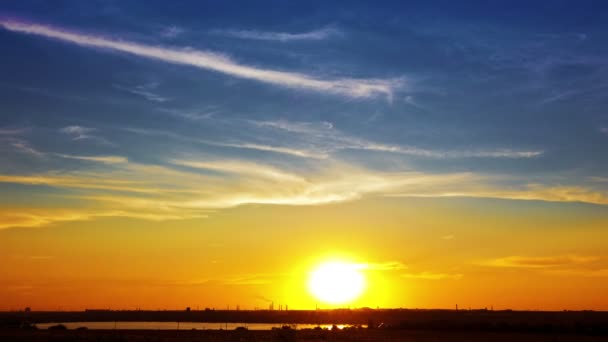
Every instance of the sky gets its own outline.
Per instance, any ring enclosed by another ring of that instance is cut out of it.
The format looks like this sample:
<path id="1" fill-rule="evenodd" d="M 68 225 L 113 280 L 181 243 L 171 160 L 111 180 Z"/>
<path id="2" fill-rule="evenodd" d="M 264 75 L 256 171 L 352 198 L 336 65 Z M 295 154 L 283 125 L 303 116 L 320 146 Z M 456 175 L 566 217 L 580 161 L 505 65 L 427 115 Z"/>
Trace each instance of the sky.
<path id="1" fill-rule="evenodd" d="M 364 1 L 248 2 L 152 1 L 22 1 L 0 3 L 0 296 L 0 309 L 77 310 L 88 308 L 142 309 L 223 308 L 267 308 L 270 302 L 308 310 L 322 304 L 306 290 L 306 278 L 315 265 L 327 260 L 346 260 L 360 266 L 367 280 L 366 291 L 350 307 L 467 308 L 608 310 L 608 152 L 608 5 L 602 1 L 467 1 L 368 2 Z"/>

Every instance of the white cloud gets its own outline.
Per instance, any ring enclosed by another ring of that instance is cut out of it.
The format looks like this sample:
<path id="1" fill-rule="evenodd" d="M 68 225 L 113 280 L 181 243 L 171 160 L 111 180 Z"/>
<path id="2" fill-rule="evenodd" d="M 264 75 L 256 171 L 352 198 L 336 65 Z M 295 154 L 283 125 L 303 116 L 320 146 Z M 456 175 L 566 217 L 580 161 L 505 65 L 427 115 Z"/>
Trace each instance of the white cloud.
<path id="1" fill-rule="evenodd" d="M 212 33 L 236 38 L 257 40 L 276 41 L 285 42 L 311 40 L 322 40 L 341 35 L 343 33 L 335 28 L 327 27 L 325 28 L 299 33 L 275 32 L 251 30 L 214 30 Z"/>
<path id="2" fill-rule="evenodd" d="M 235 77 L 254 80 L 289 88 L 302 89 L 357 98 L 364 98 L 384 95 L 390 100 L 395 89 L 401 85 L 403 81 L 401 78 L 393 79 L 354 79 L 350 78 L 334 79 L 327 79 L 301 73 L 265 69 L 237 63 L 230 59 L 215 53 L 200 50 L 171 48 L 154 46 L 120 40 L 111 39 L 58 29 L 53 27 L 36 24 L 5 20 L 0 23 L 7 30 L 51 38 L 83 46 L 101 48 L 128 53 L 133 55 L 160 60 L 165 62 L 192 66 L 197 68 L 215 71 Z"/>
<path id="3" fill-rule="evenodd" d="M 67 126 L 60 129 L 60 132 L 72 136 L 73 140 L 78 140 L 91 138 L 92 136 L 88 133 L 90 133 L 96 130 L 93 128 L 84 127 L 75 125 L 71 126 Z"/>

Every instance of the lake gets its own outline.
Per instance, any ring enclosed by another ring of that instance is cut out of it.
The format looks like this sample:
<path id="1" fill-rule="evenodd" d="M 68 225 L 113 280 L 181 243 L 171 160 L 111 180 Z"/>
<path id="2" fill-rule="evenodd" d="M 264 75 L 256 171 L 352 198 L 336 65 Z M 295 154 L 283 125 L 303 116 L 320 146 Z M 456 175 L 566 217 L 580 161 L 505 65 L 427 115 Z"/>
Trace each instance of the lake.
<path id="1" fill-rule="evenodd" d="M 273 328 L 280 328 L 286 324 L 260 323 L 218 323 L 196 322 L 104 322 L 56 322 L 54 323 L 45 323 L 35 324 L 41 330 L 47 329 L 51 326 L 59 324 L 63 324 L 69 329 L 75 329 L 80 327 L 84 327 L 94 330 L 110 330 L 114 329 L 123 330 L 189 330 L 195 329 L 200 330 L 233 330 L 238 327 L 245 327 L 251 330 L 270 330 Z M 312 329 L 319 326 L 325 329 L 331 329 L 332 325 L 324 324 L 320 325 L 312 324 L 298 324 L 289 326 L 295 329 Z M 338 328 L 350 327 L 350 325 L 337 325 Z"/>

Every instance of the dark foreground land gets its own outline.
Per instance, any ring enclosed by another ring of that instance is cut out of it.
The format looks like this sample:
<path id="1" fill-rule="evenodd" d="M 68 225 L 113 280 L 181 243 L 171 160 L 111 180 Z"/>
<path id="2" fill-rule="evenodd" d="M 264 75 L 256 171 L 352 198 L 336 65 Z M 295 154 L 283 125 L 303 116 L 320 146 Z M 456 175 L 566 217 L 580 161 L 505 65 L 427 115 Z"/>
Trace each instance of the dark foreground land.
<path id="1" fill-rule="evenodd" d="M 80 312 L 0 312 L 0 341 L 219 341 L 519 341 L 608 341 L 608 312 L 580 311 L 547 312 L 533 311 L 451 310 L 359 309 L 353 310 L 341 309 L 337 310 L 250 311 L 205 310 L 197 311 L 129 311 L 91 310 Z M 235 330 L 43 330 L 34 328 L 36 323 L 56 323 L 79 322 L 212 322 L 235 323 L 271 323 L 287 326 L 283 329 L 260 331 L 242 329 Z M 347 324 L 358 326 L 340 330 L 307 329 L 297 330 L 287 328 L 289 324 Z"/>
<path id="2" fill-rule="evenodd" d="M 330 324 L 360 325 L 374 328 L 383 328 L 407 330 L 428 330 L 514 332 L 523 333 L 565 333 L 603 335 L 608 335 L 608 312 L 586 311 L 564 311 L 556 312 L 496 310 L 429 310 L 407 309 L 369 309 L 297 310 L 284 311 L 270 310 L 242 311 L 212 310 L 201 310 L 167 311 L 91 310 L 72 312 L 17 311 L 11 312 L 0 312 L 0 328 L 20 327 L 27 323 L 35 324 L 42 323 L 93 322 L 191 322 L 244 323 L 270 323 L 283 325 L 296 324 Z"/>
<path id="3" fill-rule="evenodd" d="M 126 342 L 145 341 L 156 342 L 185 341 L 312 341 L 410 341 L 414 342 L 447 341 L 467 342 L 486 341 L 515 341 L 519 342 L 536 341 L 545 341 L 549 342 L 562 341 L 608 341 L 608 336 L 598 336 L 546 333 L 511 333 L 489 332 L 457 331 L 398 330 L 385 329 L 358 329 L 349 331 L 307 330 L 238 331 L 207 330 L 195 331 L 176 331 L 130 330 L 118 331 L 101 330 L 79 331 L 75 330 L 57 331 L 42 330 L 38 331 L 32 331 L 0 330 L 0 341 L 54 341 L 58 342 L 69 341 L 122 341 Z"/>

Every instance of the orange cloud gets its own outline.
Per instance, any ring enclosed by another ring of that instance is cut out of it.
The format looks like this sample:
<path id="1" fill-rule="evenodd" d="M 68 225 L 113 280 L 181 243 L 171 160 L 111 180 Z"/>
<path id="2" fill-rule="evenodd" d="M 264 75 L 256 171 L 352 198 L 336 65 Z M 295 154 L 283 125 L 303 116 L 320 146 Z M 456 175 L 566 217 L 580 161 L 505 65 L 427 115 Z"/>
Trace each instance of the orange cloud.
<path id="1" fill-rule="evenodd" d="M 539 268 L 556 267 L 583 264 L 593 262 L 599 260 L 599 257 L 589 256 L 563 255 L 565 256 L 530 257 L 532 256 L 512 256 L 489 260 L 482 262 L 481 265 L 488 266 L 499 267 L 534 268 Z"/>

